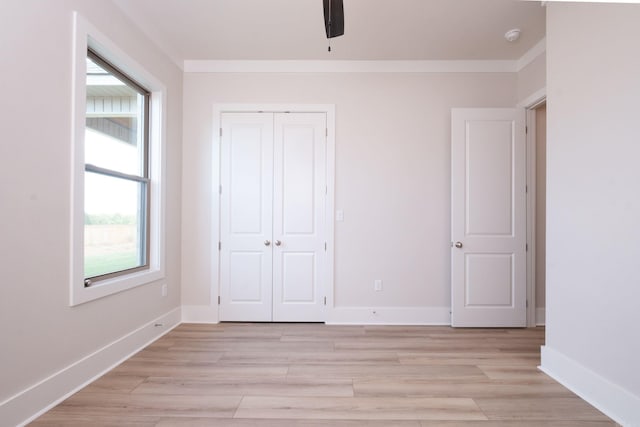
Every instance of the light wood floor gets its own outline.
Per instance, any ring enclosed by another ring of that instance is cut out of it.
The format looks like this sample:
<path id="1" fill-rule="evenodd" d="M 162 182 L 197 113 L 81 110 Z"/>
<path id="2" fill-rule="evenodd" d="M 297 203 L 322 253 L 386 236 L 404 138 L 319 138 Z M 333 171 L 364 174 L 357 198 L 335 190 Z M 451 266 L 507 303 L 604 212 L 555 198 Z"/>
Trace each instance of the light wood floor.
<path id="1" fill-rule="evenodd" d="M 454 329 L 446 327 L 330 326 L 311 324 L 237 324 L 199 325 L 183 324 L 35 421 L 33 426 L 275 426 L 448 426 L 598 426 L 615 424 L 601 413 L 538 370 L 540 346 L 544 343 L 544 329 Z"/>

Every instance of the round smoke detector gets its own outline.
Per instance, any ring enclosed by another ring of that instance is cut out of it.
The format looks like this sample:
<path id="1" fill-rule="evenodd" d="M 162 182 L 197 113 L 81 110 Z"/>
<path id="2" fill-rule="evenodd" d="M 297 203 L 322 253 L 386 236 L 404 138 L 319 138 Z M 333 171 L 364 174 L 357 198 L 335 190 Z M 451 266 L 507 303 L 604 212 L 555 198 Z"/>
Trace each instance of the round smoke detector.
<path id="1" fill-rule="evenodd" d="M 521 30 L 516 28 L 517 29 L 512 29 L 506 32 L 504 36 L 506 40 L 510 42 L 514 42 L 519 39 L 521 32 Z"/>

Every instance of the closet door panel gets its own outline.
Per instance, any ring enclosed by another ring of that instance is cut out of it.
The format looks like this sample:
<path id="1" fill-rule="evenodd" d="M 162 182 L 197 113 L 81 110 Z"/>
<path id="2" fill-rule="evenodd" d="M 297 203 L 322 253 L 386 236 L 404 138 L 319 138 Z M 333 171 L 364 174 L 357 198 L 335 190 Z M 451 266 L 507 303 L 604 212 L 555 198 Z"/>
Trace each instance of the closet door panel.
<path id="1" fill-rule="evenodd" d="M 324 227 L 323 215 L 326 191 L 326 116 L 322 113 L 284 113 L 275 115 L 274 124 L 274 186 L 273 203 L 274 222 L 273 321 L 324 321 L 324 286 L 321 275 L 325 254 Z"/>
<path id="2" fill-rule="evenodd" d="M 273 189 L 273 114 L 255 113 L 222 113 L 221 164 L 221 192 L 220 233 L 221 237 L 220 264 L 221 283 L 220 290 L 220 319 L 224 321 L 272 321 L 272 273 L 273 253 L 272 249 L 273 219 L 272 211 Z"/>

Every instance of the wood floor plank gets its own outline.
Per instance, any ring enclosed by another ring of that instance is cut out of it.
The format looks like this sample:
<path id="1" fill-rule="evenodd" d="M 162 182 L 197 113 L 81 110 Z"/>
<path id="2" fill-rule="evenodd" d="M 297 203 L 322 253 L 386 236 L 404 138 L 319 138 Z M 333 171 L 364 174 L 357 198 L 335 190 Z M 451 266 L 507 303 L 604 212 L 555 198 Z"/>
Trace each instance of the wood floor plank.
<path id="1" fill-rule="evenodd" d="M 385 379 L 355 379 L 353 386 L 355 396 L 361 397 L 365 396 L 420 397 L 453 397 L 478 398 L 497 398 L 530 397 L 534 398 L 541 397 L 569 397 L 574 395 L 562 386 L 554 382 L 535 385 L 513 381 L 501 381 L 481 380 L 477 381 L 463 380 L 421 380 L 413 379 L 407 380 Z"/>
<path id="2" fill-rule="evenodd" d="M 208 350 L 198 351 L 181 351 L 171 347 L 161 349 L 145 349 L 131 357 L 129 360 L 133 361 L 148 362 L 176 361 L 195 362 L 207 362 L 209 363 L 216 362 L 225 354 L 222 352 L 217 352 Z"/>
<path id="3" fill-rule="evenodd" d="M 133 417 L 150 416 L 154 417 L 169 416 L 192 416 L 197 415 L 212 418 L 232 418 L 241 400 L 241 396 L 183 395 L 161 395 L 94 393 L 77 393 L 52 410 L 53 414 L 67 414 L 75 416 L 89 415 L 107 417 Z"/>
<path id="4" fill-rule="evenodd" d="M 294 342 L 287 342 L 267 340 L 266 341 L 237 338 L 232 340 L 222 341 L 211 341 L 199 343 L 187 342 L 181 343 L 177 343 L 170 349 L 182 351 L 199 351 L 208 350 L 218 352 L 232 352 L 236 351 L 243 352 L 264 352 L 268 353 L 275 352 L 294 352 L 299 351 L 303 346 L 306 351 L 319 352 L 334 351 L 334 346 L 332 341 L 306 342 L 302 347 L 300 343 Z"/>
<path id="5" fill-rule="evenodd" d="M 494 399 L 478 398 L 474 400 L 490 420 L 536 420 L 540 421 L 557 420 L 588 421 L 608 421 L 608 418 L 587 403 L 576 396 L 571 397 L 551 398 L 547 397 L 541 398 L 528 398 Z"/>
<path id="6" fill-rule="evenodd" d="M 444 351 L 484 351 L 489 350 L 496 351 L 529 352 L 539 350 L 539 345 L 535 345 L 527 342 L 513 343 L 509 343 L 498 340 L 487 340 L 483 339 L 473 340 L 458 340 L 426 338 L 408 338 L 382 339 L 373 339 L 367 336 L 365 339 L 357 340 L 335 339 L 335 350 L 342 350 L 384 351 L 393 350 L 401 352 Z"/>
<path id="7" fill-rule="evenodd" d="M 535 352 L 525 353 L 507 353 L 500 351 L 488 352 L 451 352 L 447 351 L 443 352 L 415 352 L 409 353 L 399 352 L 398 357 L 400 364 L 431 365 L 439 365 L 443 364 L 454 365 L 473 365 L 496 366 L 537 366 L 540 362 L 539 350 Z"/>
<path id="8" fill-rule="evenodd" d="M 117 420 L 111 415 L 102 416 L 94 414 L 71 414 L 65 411 L 51 411 L 28 425 L 34 427 L 112 427 L 116 426 L 121 427 L 156 427 L 161 420 L 161 417 L 145 416 L 126 416 L 122 414 L 118 416 Z M 210 424 L 211 426 L 211 418 L 208 418 Z"/>
<path id="9" fill-rule="evenodd" d="M 249 364 L 295 364 L 299 365 L 310 364 L 318 364 L 329 365 L 333 364 L 342 365 L 347 364 L 351 365 L 356 364 L 362 365 L 391 364 L 399 365 L 400 363 L 397 353 L 393 352 L 368 352 L 364 354 L 361 352 L 339 351 L 315 352 L 302 351 L 292 352 L 281 352 L 265 354 L 258 352 L 237 352 L 234 351 L 225 353 L 219 360 L 219 364 L 226 365 Z"/>
<path id="10" fill-rule="evenodd" d="M 453 379 L 457 378 L 480 379 L 487 379 L 486 375 L 476 366 L 462 365 L 421 366 L 413 365 L 338 365 L 312 364 L 293 364 L 289 366 L 288 378 L 307 378 L 311 377 L 364 379 L 365 378 L 398 378 L 413 379 L 417 378 L 426 379 Z"/>
<path id="11" fill-rule="evenodd" d="M 291 397 L 302 396 L 325 397 L 353 397 L 353 392 L 352 380 L 348 379 L 331 379 L 321 378 L 311 381 L 298 379 L 274 378 L 248 378 L 244 381 L 233 379 L 222 380 L 218 379 L 168 377 L 162 378 L 150 377 L 136 388 L 132 393 L 171 395 L 175 394 L 188 395 L 199 395 L 204 394 L 225 396 L 230 395 L 242 396 L 251 395 L 287 396 Z"/>
<path id="12" fill-rule="evenodd" d="M 165 377 L 169 376 L 192 377 L 239 378 L 246 377 L 277 377 L 286 375 L 288 371 L 288 366 L 284 365 L 257 365 L 225 366 L 214 363 L 196 362 L 163 362 L 149 363 L 145 361 L 129 360 L 128 362 L 115 368 L 112 372 L 120 374 L 139 376 L 152 376 Z"/>
<path id="13" fill-rule="evenodd" d="M 275 352 L 263 353 L 255 351 L 227 351 L 218 361 L 219 366 L 220 365 L 288 365 L 291 352 Z"/>
<path id="14" fill-rule="evenodd" d="M 317 324 L 289 324 L 282 332 L 282 339 L 298 337 L 310 338 L 308 337 L 321 338 L 325 337 L 334 340 L 338 337 L 347 338 L 365 337 L 366 331 L 364 326 L 355 326 L 351 325 L 341 326 Z"/>
<path id="15" fill-rule="evenodd" d="M 485 416 L 472 399 L 454 398 L 310 398 L 303 397 L 293 398 L 258 396 L 249 396 L 243 398 L 234 418 L 256 418 L 260 419 L 279 418 L 287 419 L 364 420 L 487 420 Z"/>

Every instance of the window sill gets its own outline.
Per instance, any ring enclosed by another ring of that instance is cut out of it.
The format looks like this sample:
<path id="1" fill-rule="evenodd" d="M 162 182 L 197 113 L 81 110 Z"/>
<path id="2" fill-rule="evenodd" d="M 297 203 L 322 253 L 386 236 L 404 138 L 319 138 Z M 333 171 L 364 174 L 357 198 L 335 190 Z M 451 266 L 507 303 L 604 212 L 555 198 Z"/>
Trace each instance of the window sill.
<path id="1" fill-rule="evenodd" d="M 164 273 L 158 269 L 153 269 L 134 273 L 96 282 L 89 287 L 85 287 L 83 282 L 76 286 L 71 295 L 70 305 L 75 306 L 124 291 L 130 289 L 157 281 L 164 278 Z"/>

